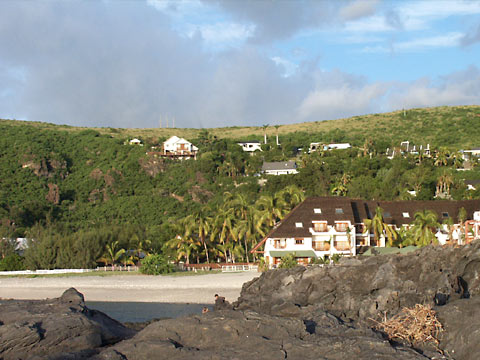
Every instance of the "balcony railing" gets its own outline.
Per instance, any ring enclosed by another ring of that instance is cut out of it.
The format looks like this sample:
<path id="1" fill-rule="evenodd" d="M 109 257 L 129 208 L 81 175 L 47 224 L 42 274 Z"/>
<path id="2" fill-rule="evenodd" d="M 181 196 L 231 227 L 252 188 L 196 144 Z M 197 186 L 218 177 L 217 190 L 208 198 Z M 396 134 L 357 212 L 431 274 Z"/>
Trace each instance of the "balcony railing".
<path id="1" fill-rule="evenodd" d="M 286 248 L 286 242 L 275 241 L 274 244 L 273 243 L 275 249 L 282 249 Z"/>
<path id="2" fill-rule="evenodd" d="M 313 241 L 312 244 L 313 249 L 316 251 L 329 251 L 330 249 L 330 243 L 325 241 Z"/>
<path id="3" fill-rule="evenodd" d="M 328 232 L 328 228 L 327 224 L 322 224 L 314 223 L 313 226 L 313 230 L 316 232 Z"/>
<path id="4" fill-rule="evenodd" d="M 334 244 L 335 249 L 339 251 L 347 251 L 351 249 L 349 242 L 345 241 L 335 241 Z"/>

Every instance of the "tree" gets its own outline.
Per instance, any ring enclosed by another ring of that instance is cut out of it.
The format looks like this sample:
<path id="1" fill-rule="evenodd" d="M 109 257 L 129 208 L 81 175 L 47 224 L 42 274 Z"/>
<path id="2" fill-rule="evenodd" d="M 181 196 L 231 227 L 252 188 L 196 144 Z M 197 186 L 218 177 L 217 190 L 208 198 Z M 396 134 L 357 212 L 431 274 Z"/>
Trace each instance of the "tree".
<path id="1" fill-rule="evenodd" d="M 263 125 L 262 127 L 264 134 L 264 143 L 267 144 L 267 138 L 266 129 L 267 129 L 269 125 L 267 124 Z"/>
<path id="2" fill-rule="evenodd" d="M 380 245 L 379 241 L 381 236 L 385 236 L 388 240 L 388 246 L 392 246 L 398 237 L 397 233 L 393 227 L 384 222 L 383 213 L 383 209 L 377 206 L 374 217 L 371 219 L 364 219 L 365 228 L 365 232 L 369 231 L 374 233 L 374 239 L 377 247 Z"/>
<path id="3" fill-rule="evenodd" d="M 280 126 L 281 125 L 274 125 L 274 126 L 276 130 L 276 145 L 278 146 L 280 145 L 279 140 L 278 130 Z"/>
<path id="4" fill-rule="evenodd" d="M 232 248 L 228 245 L 230 238 L 234 238 L 233 233 L 234 223 L 235 217 L 234 208 L 230 207 L 231 201 L 223 203 L 225 204 L 218 210 L 217 215 L 214 220 L 214 224 L 213 228 L 211 232 L 211 239 L 213 243 L 217 236 L 221 246 L 217 246 L 217 250 L 223 251 L 225 262 L 229 258 L 227 252 Z M 230 256 L 231 259 L 231 253 Z"/>
<path id="5" fill-rule="evenodd" d="M 259 212 L 259 225 L 265 225 L 268 227 L 273 227 L 277 221 L 282 219 L 286 212 L 286 206 L 285 201 L 281 198 L 280 194 L 275 194 L 274 196 L 270 195 L 264 195 L 259 198 L 255 204 L 255 205 Z"/>
<path id="6" fill-rule="evenodd" d="M 295 185 L 289 185 L 282 190 L 281 190 L 279 194 L 282 198 L 289 209 L 290 210 L 292 209 L 300 203 L 304 201 L 305 197 L 305 195 L 304 191 L 299 188 Z"/>
<path id="7" fill-rule="evenodd" d="M 119 248 L 119 242 L 118 240 L 110 243 L 105 246 L 105 251 L 103 255 L 99 260 L 101 262 L 105 263 L 105 265 L 114 265 L 118 262 L 119 262 L 122 257 L 125 253 L 125 249 L 121 248 Z"/>
<path id="8" fill-rule="evenodd" d="M 336 196 L 346 196 L 348 191 L 347 187 L 345 186 L 341 183 L 339 183 L 332 188 L 331 193 Z"/>
<path id="9" fill-rule="evenodd" d="M 435 166 L 447 166 L 449 161 L 450 153 L 446 148 L 440 148 L 436 153 L 436 157 L 434 163 Z"/>
<path id="10" fill-rule="evenodd" d="M 436 230 L 441 226 L 438 222 L 436 213 L 430 210 L 424 210 L 415 213 L 414 218 L 412 230 L 413 241 L 415 245 L 422 247 L 431 244 L 437 244 L 437 239 L 435 235 Z"/>
<path id="11" fill-rule="evenodd" d="M 144 274 L 151 275 L 157 275 L 169 273 L 173 272 L 174 270 L 173 266 L 170 264 L 168 262 L 162 255 L 158 254 L 152 254 L 145 257 L 141 262 L 140 272 Z"/>
<path id="12" fill-rule="evenodd" d="M 279 266 L 279 268 L 284 268 L 289 269 L 287 268 L 292 268 L 298 265 L 297 262 L 296 258 L 295 253 L 288 253 L 281 258 L 281 262 Z"/>
<path id="13" fill-rule="evenodd" d="M 208 264 L 210 261 L 209 256 L 209 252 L 207 242 L 207 237 L 211 230 L 212 226 L 212 218 L 206 214 L 206 207 L 196 211 L 190 215 L 185 218 L 186 229 L 185 236 L 189 236 L 193 233 L 197 236 L 204 248 L 207 262 Z"/>

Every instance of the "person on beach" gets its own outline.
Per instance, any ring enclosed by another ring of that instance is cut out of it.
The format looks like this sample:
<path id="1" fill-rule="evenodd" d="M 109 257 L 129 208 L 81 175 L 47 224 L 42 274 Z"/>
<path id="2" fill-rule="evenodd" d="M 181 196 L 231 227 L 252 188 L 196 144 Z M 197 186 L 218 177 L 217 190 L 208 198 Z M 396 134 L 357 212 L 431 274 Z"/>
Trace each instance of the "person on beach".
<path id="1" fill-rule="evenodd" d="M 204 314 L 208 312 L 209 312 L 209 311 L 208 307 L 203 307 L 202 312 L 202 314 Z"/>
<path id="2" fill-rule="evenodd" d="M 225 300 L 225 297 L 221 296 L 220 296 L 217 294 L 215 294 L 215 301 L 214 310 L 221 310 L 230 309 L 232 308 L 229 302 Z"/>

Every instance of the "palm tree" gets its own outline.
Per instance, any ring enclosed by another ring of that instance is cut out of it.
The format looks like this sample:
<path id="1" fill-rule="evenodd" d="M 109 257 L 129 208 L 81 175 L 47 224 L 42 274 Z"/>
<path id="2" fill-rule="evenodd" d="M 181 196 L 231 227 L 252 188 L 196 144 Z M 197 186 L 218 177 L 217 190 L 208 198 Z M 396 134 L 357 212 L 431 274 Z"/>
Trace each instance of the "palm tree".
<path id="1" fill-rule="evenodd" d="M 221 247 L 216 246 L 218 249 L 222 249 L 226 251 L 229 249 L 227 245 L 232 237 L 234 220 L 235 218 L 234 209 L 228 206 L 229 202 L 225 202 L 223 207 L 217 210 L 218 211 L 217 215 L 214 220 L 214 225 L 210 234 L 210 239 L 214 244 L 217 237 L 220 242 Z M 227 260 L 228 256 L 225 251 L 224 256 L 225 260 Z"/>
<path id="2" fill-rule="evenodd" d="M 295 206 L 304 201 L 305 197 L 305 194 L 303 190 L 292 184 L 286 187 L 282 190 L 281 190 L 279 194 L 283 199 L 286 205 L 288 206 L 289 210 L 293 209 Z"/>
<path id="3" fill-rule="evenodd" d="M 110 243 L 106 245 L 104 254 L 103 255 L 98 261 L 102 262 L 106 265 L 114 265 L 118 262 L 119 262 L 121 258 L 124 254 L 125 253 L 125 249 L 119 249 L 117 250 L 119 242 L 118 243 L 118 240 Z"/>
<path id="4" fill-rule="evenodd" d="M 437 214 L 430 210 L 424 210 L 415 213 L 414 218 L 412 232 L 415 245 L 420 246 L 424 246 L 428 245 L 432 243 L 437 243 L 435 232 L 440 226 L 437 220 Z"/>
<path id="5" fill-rule="evenodd" d="M 444 194 L 448 196 L 449 194 L 450 196 L 450 187 L 453 183 L 453 177 L 449 172 L 445 171 L 439 178 L 437 182 L 436 191 L 436 196 L 439 196 Z"/>
<path id="6" fill-rule="evenodd" d="M 331 193 L 334 195 L 339 196 L 343 196 L 347 195 L 348 190 L 346 186 L 345 186 L 341 183 L 339 183 L 332 188 Z"/>
<path id="7" fill-rule="evenodd" d="M 264 195 L 259 198 L 255 204 L 255 207 L 258 209 L 260 217 L 259 218 L 260 223 L 265 225 L 268 227 L 273 227 L 277 221 L 282 219 L 286 212 L 286 204 L 284 200 L 279 194 L 275 194 L 275 196 L 269 195 Z"/>
<path id="8" fill-rule="evenodd" d="M 185 218 L 186 228 L 185 236 L 190 236 L 193 232 L 197 236 L 204 248 L 206 257 L 208 263 L 210 262 L 208 249 L 207 242 L 207 237 L 212 227 L 212 218 L 206 214 L 206 209 L 204 208 L 197 211 L 190 215 Z"/>
<path id="9" fill-rule="evenodd" d="M 280 126 L 281 125 L 274 125 L 274 126 L 276 130 L 276 145 L 278 146 L 280 145 L 279 141 L 279 137 L 278 130 Z"/>
<path id="10" fill-rule="evenodd" d="M 164 246 L 169 249 L 174 250 L 175 254 L 175 260 L 179 261 L 183 258 L 186 264 L 190 264 L 190 258 L 194 253 L 198 253 L 198 251 L 201 245 L 199 241 L 196 241 L 193 237 L 189 237 L 180 235 L 176 235 L 175 237 L 167 241 Z M 198 256 L 197 261 L 198 263 Z"/>
<path id="11" fill-rule="evenodd" d="M 267 138 L 266 129 L 267 129 L 269 125 L 267 124 L 263 125 L 262 127 L 264 134 L 264 143 L 267 144 Z"/>
<path id="12" fill-rule="evenodd" d="M 379 241 L 381 236 L 385 236 L 388 240 L 388 245 L 391 247 L 398 237 L 397 233 L 393 227 L 384 222 L 383 215 L 383 209 L 377 207 L 375 212 L 375 216 L 371 219 L 364 219 L 365 228 L 364 232 L 370 231 L 374 233 L 374 240 L 377 246 L 379 246 Z"/>
<path id="13" fill-rule="evenodd" d="M 445 148 L 440 148 L 436 153 L 436 158 L 434 164 L 436 166 L 444 166 L 448 165 L 449 155 L 450 157 L 450 152 Z"/>

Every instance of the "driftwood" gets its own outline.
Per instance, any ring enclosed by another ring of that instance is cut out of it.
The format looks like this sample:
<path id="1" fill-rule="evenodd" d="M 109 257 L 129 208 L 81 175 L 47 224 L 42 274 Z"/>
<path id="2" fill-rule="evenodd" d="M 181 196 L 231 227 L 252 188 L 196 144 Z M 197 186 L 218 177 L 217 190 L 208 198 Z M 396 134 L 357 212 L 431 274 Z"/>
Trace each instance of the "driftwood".
<path id="1" fill-rule="evenodd" d="M 430 306 L 418 304 L 413 308 L 408 308 L 404 307 L 400 313 L 389 319 L 385 315 L 382 322 L 371 319 L 375 324 L 375 328 L 384 332 L 390 340 L 398 339 L 406 341 L 413 346 L 422 343 L 431 343 L 438 349 L 439 342 L 438 337 L 443 328 L 441 323 L 437 318 L 434 310 Z"/>

